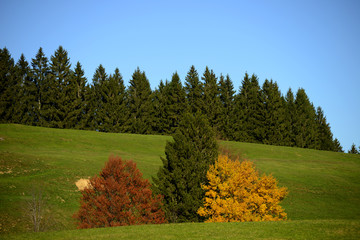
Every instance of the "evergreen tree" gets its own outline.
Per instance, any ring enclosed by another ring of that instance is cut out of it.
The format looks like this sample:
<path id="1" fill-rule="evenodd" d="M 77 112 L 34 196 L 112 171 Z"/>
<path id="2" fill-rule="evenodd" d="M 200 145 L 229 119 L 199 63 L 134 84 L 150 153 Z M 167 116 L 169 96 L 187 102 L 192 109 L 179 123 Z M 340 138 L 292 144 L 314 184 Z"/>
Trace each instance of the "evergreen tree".
<path id="1" fill-rule="evenodd" d="M 163 195 L 164 208 L 168 221 L 173 222 L 192 222 L 202 220 L 196 213 L 198 209 L 202 204 L 202 199 L 204 196 L 204 191 L 200 185 L 207 183 L 206 177 L 206 173 L 210 165 L 214 163 L 218 153 L 218 146 L 212 129 L 204 116 L 198 112 L 194 115 L 189 113 L 185 114 L 174 137 L 174 141 L 168 141 L 165 148 L 166 159 L 162 157 L 163 165 L 159 170 L 157 177 L 153 179 L 156 192 Z"/>
<path id="2" fill-rule="evenodd" d="M 14 94 L 16 94 L 16 88 L 17 82 L 15 76 L 15 72 L 14 61 L 9 52 L 7 48 L 3 48 L 5 49 L 0 49 L 0 88 L 0 122 L 11 122 L 14 108 L 13 104 L 16 99 L 15 98 Z"/>
<path id="3" fill-rule="evenodd" d="M 242 80 L 242 86 L 240 86 L 240 91 L 235 100 L 235 117 L 237 120 L 235 128 L 234 138 L 238 141 L 242 141 L 259 143 L 263 141 L 264 135 L 264 128 L 263 124 L 264 116 L 264 109 L 261 91 L 258 80 L 257 76 L 253 74 L 250 79 L 246 72 L 243 82 Z"/>
<path id="4" fill-rule="evenodd" d="M 316 144 L 318 149 L 323 150 L 333 151 L 334 150 L 334 146 L 333 135 L 331 131 L 330 127 L 326 120 L 326 118 L 323 111 L 321 107 L 318 107 L 316 113 L 317 136 L 317 144 Z"/>
<path id="5" fill-rule="evenodd" d="M 26 60 L 24 55 L 22 54 L 20 58 L 15 67 L 15 75 L 18 80 L 17 88 L 15 97 L 17 98 L 16 103 L 17 103 L 15 107 L 17 110 L 13 115 L 14 119 L 16 119 L 14 122 L 31 125 L 35 122 L 35 112 L 37 104 L 36 99 L 36 86 L 33 80 L 30 75 L 31 75 L 29 63 Z"/>
<path id="6" fill-rule="evenodd" d="M 105 105 L 107 100 L 107 96 L 106 95 L 109 89 L 106 87 L 108 80 L 108 76 L 106 72 L 104 67 L 100 64 L 94 73 L 92 81 L 93 81 L 93 96 L 91 96 L 92 113 L 94 117 L 94 122 L 93 124 L 96 130 L 104 132 L 109 132 L 109 129 L 105 128 L 108 126 L 105 124 L 107 118 L 106 109 Z"/>
<path id="7" fill-rule="evenodd" d="M 77 62 L 76 66 L 71 76 L 71 80 L 68 87 L 67 96 L 65 96 L 66 100 L 69 101 L 69 110 L 66 115 L 64 120 L 64 124 L 65 128 L 69 128 L 84 129 L 85 109 L 86 99 L 85 101 L 86 87 L 87 78 L 84 75 L 84 71 L 81 66 L 80 62 Z"/>
<path id="8" fill-rule="evenodd" d="M 133 74 L 131 79 L 129 85 L 127 92 L 128 95 L 127 104 L 129 111 L 129 118 L 127 122 L 126 127 L 127 132 L 134 133 L 143 134 L 147 134 L 152 132 L 152 126 L 154 121 L 151 117 L 151 112 L 153 112 L 151 100 L 152 94 L 149 81 L 146 76 L 144 71 L 142 73 L 138 67 Z"/>
<path id="9" fill-rule="evenodd" d="M 235 120 L 233 117 L 234 102 L 234 96 L 235 92 L 234 89 L 233 84 L 228 74 L 224 80 L 224 78 L 222 74 L 220 77 L 219 85 L 219 89 L 220 105 L 221 103 L 218 125 L 218 129 L 220 133 L 221 138 L 227 140 L 232 140 L 233 138 L 233 127 Z"/>
<path id="10" fill-rule="evenodd" d="M 213 70 L 209 70 L 208 66 L 206 68 L 202 78 L 204 89 L 204 91 L 203 100 L 205 104 L 203 106 L 203 113 L 208 119 L 211 126 L 215 129 L 216 133 L 218 133 L 219 123 L 219 118 L 221 107 L 220 103 L 219 88 L 217 81 L 217 78 L 213 72 Z"/>
<path id="11" fill-rule="evenodd" d="M 296 115 L 295 100 L 294 95 L 290 87 L 285 97 L 285 111 L 284 132 L 284 137 L 283 144 L 286 146 L 295 146 L 295 137 L 294 126 Z"/>
<path id="12" fill-rule="evenodd" d="M 197 111 L 202 111 L 204 107 L 203 98 L 203 86 L 199 79 L 198 74 L 194 66 L 195 65 L 192 65 L 185 79 L 185 87 L 184 87 L 186 95 L 186 100 L 189 112 L 194 113 L 199 112 Z"/>
<path id="13" fill-rule="evenodd" d="M 349 151 L 347 152 L 350 154 L 358 154 L 359 153 L 356 148 L 355 144 L 353 143 Z"/>
<path id="14" fill-rule="evenodd" d="M 297 147 L 306 148 L 311 148 L 316 149 L 316 141 L 317 135 L 315 121 L 316 113 L 313 105 L 310 101 L 304 89 L 300 88 L 297 92 L 295 101 L 296 115 L 294 126 L 295 142 Z"/>
<path id="15" fill-rule="evenodd" d="M 45 85 L 47 90 L 43 93 L 45 97 L 44 101 L 43 110 L 43 114 L 44 118 L 48 120 L 49 127 L 63 128 L 68 125 L 70 127 L 71 124 L 65 122 L 70 114 L 73 102 L 76 100 L 76 95 L 74 94 L 76 85 L 72 82 L 71 69 L 71 64 L 68 55 L 67 51 L 60 45 L 51 58 L 50 67 L 50 74 L 48 80 Z"/>
<path id="16" fill-rule="evenodd" d="M 103 87 L 104 105 L 105 115 L 106 117 L 103 123 L 105 129 L 107 129 L 112 132 L 123 132 L 125 122 L 127 118 L 127 114 L 125 102 L 125 88 L 122 76 L 118 68 L 116 68 L 114 74 L 110 75 L 109 80 L 110 81 L 106 81 Z"/>
<path id="17" fill-rule="evenodd" d="M 96 130 L 97 128 L 95 116 L 96 108 L 97 101 L 95 93 L 95 89 L 94 85 L 88 83 L 85 87 L 85 91 L 84 96 L 85 100 L 84 113 L 83 111 L 84 116 L 82 117 L 81 126 L 82 129 L 92 130 Z"/>
<path id="18" fill-rule="evenodd" d="M 36 93 L 35 98 L 36 96 L 37 105 L 35 113 L 35 121 L 36 125 L 43 125 L 43 126 L 47 125 L 46 122 L 46 118 L 45 120 L 42 116 L 44 96 L 43 95 L 47 90 L 45 86 L 49 84 L 45 84 L 47 81 L 49 73 L 48 59 L 47 58 L 43 52 L 42 48 L 40 47 L 35 57 L 32 61 L 31 66 L 32 64 L 31 76 L 35 84 L 36 88 Z"/>
<path id="19" fill-rule="evenodd" d="M 333 147 L 334 145 L 333 151 L 338 152 L 344 152 L 340 143 L 338 139 L 336 137 L 333 142 Z"/>
<path id="20" fill-rule="evenodd" d="M 281 93 L 276 82 L 270 81 L 266 79 L 262 87 L 263 98 L 264 102 L 264 119 L 263 126 L 265 133 L 263 142 L 267 144 L 280 145 L 284 143 L 285 119 L 285 106 L 284 100 L 281 95 Z"/>
<path id="21" fill-rule="evenodd" d="M 169 122 L 169 126 L 168 133 L 175 133 L 177 128 L 178 128 L 182 115 L 183 115 L 186 108 L 185 93 L 184 89 L 180 80 L 180 78 L 177 72 L 176 72 L 172 75 L 172 79 L 168 85 L 165 92 L 166 100 L 165 106 L 165 110 L 167 114 L 167 118 Z"/>
<path id="22" fill-rule="evenodd" d="M 170 122 L 168 117 L 168 113 L 166 105 L 167 103 L 167 97 L 166 95 L 168 91 L 169 85 L 168 81 L 166 79 L 165 85 L 161 79 L 159 86 L 153 93 L 152 96 L 152 106 L 154 110 L 153 113 L 153 120 L 152 124 L 153 132 L 161 134 L 165 134 L 169 132 L 170 130 Z"/>

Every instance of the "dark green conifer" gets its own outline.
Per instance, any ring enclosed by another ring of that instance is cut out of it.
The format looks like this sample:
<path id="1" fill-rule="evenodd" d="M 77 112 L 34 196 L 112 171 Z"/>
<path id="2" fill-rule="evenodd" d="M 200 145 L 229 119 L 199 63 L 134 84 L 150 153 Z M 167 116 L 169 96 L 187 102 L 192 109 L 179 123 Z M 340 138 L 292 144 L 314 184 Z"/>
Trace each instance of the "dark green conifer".
<path id="1" fill-rule="evenodd" d="M 194 113 L 198 112 L 199 110 L 201 113 L 204 107 L 203 96 L 203 86 L 199 79 L 199 77 L 194 65 L 192 65 L 185 79 L 185 88 L 184 86 L 186 96 L 186 100 L 189 112 Z"/>
<path id="2" fill-rule="evenodd" d="M 217 82 L 217 78 L 214 73 L 213 70 L 209 70 L 209 69 L 207 66 L 202 77 L 203 85 L 204 89 L 203 98 L 204 105 L 203 106 L 203 113 L 208 119 L 210 124 L 214 129 L 217 135 L 219 135 L 219 120 L 221 109 L 219 91 L 219 86 Z"/>
<path id="3" fill-rule="evenodd" d="M 166 97 L 166 106 L 165 104 L 167 114 L 167 118 L 169 122 L 169 129 L 168 133 L 172 134 L 176 132 L 176 130 L 178 127 L 183 114 L 184 114 L 186 108 L 185 93 L 184 89 L 180 80 L 180 78 L 177 72 L 175 72 L 172 76 L 172 78 L 166 89 L 165 93 Z"/>
<path id="4" fill-rule="evenodd" d="M 295 99 L 294 95 L 290 87 L 285 97 L 285 111 L 284 132 L 284 136 L 283 145 L 288 146 L 295 146 L 295 138 L 294 125 L 296 116 Z"/>
<path id="5" fill-rule="evenodd" d="M 276 82 L 270 81 L 266 79 L 262 87 L 263 98 L 264 104 L 264 122 L 263 120 L 264 138 L 263 143 L 268 144 L 277 145 L 281 145 L 284 143 L 285 121 L 285 104 L 284 100 L 281 95 L 281 93 Z"/>
<path id="6" fill-rule="evenodd" d="M 316 113 L 316 120 L 317 136 L 316 140 L 317 140 L 316 144 L 316 148 L 322 150 L 332 151 L 334 150 L 334 146 L 333 135 L 331 131 L 330 126 L 327 122 L 323 111 L 321 107 L 318 107 Z"/>
<path id="7" fill-rule="evenodd" d="M 109 80 L 105 82 L 103 88 L 103 92 L 104 100 L 103 104 L 105 116 L 106 116 L 103 123 L 103 127 L 109 131 L 114 132 L 122 132 L 124 129 L 124 125 L 127 118 L 127 114 L 125 102 L 125 88 L 122 76 L 118 68 L 116 68 L 114 74 L 110 75 Z"/>
<path id="8" fill-rule="evenodd" d="M 16 93 L 16 112 L 14 112 L 13 117 L 16 119 L 15 122 L 24 124 L 33 125 L 36 117 L 35 112 L 37 104 L 36 99 L 36 86 L 31 76 L 31 72 L 29 64 L 26 60 L 24 55 L 22 54 L 20 58 L 15 67 L 15 74 L 18 81 Z"/>
<path id="9" fill-rule="evenodd" d="M 153 111 L 153 106 L 151 102 L 152 96 L 152 92 L 149 81 L 146 76 L 144 71 L 142 73 L 138 67 L 133 74 L 131 79 L 129 85 L 127 92 L 128 100 L 127 104 L 129 111 L 129 118 L 126 125 L 126 131 L 132 133 L 147 134 L 152 132 L 152 127 L 154 120 L 151 116 L 151 114 Z"/>
<path id="10" fill-rule="evenodd" d="M 84 75 L 84 71 L 81 66 L 80 62 L 77 62 L 76 66 L 71 76 L 71 80 L 67 89 L 67 94 L 69 95 L 64 97 L 69 101 L 69 110 L 66 115 L 64 121 L 64 127 L 66 128 L 85 129 L 84 123 L 86 102 L 85 96 L 86 92 L 86 84 L 87 80 Z"/>
<path id="11" fill-rule="evenodd" d="M 169 132 L 170 130 L 170 123 L 168 114 L 167 99 L 168 98 L 167 93 L 169 92 L 168 87 L 169 89 L 169 84 L 167 79 L 165 83 L 161 80 L 159 85 L 157 89 L 153 92 L 152 97 L 152 105 L 154 112 L 153 111 L 152 131 L 155 133 L 161 134 L 165 134 Z"/>
<path id="12" fill-rule="evenodd" d="M 239 94 L 235 97 L 235 118 L 237 121 L 234 127 L 235 129 L 234 138 L 238 141 L 252 142 L 259 143 L 263 141 L 264 137 L 264 127 L 263 123 L 264 119 L 264 109 L 262 95 L 257 76 L 253 74 L 250 79 L 248 73 L 246 73 L 241 85 Z"/>
<path id="13" fill-rule="evenodd" d="M 44 53 L 43 52 L 42 48 L 40 47 L 35 57 L 35 58 L 32 59 L 32 63 L 31 76 L 35 84 L 36 88 L 36 97 L 37 105 L 35 113 L 35 125 L 39 125 L 46 126 L 47 124 L 47 120 L 43 118 L 43 104 L 44 98 L 43 94 L 48 90 L 46 89 L 49 84 L 46 84 L 48 78 L 49 72 L 48 60 Z"/>
<path id="14" fill-rule="evenodd" d="M 351 154 L 358 154 L 359 153 L 356 148 L 355 144 L 353 143 L 350 149 L 349 151 L 348 149 L 348 153 Z"/>
<path id="15" fill-rule="evenodd" d="M 93 76 L 92 83 L 93 81 L 93 96 L 91 96 L 92 114 L 94 118 L 94 120 L 93 124 L 96 130 L 104 132 L 109 132 L 110 130 L 108 129 L 106 123 L 104 126 L 104 124 L 107 120 L 107 116 L 106 109 L 105 105 L 107 100 L 107 96 L 106 95 L 108 91 L 107 83 L 109 79 L 104 67 L 100 64 L 96 70 Z"/>
<path id="16" fill-rule="evenodd" d="M 12 117 L 14 109 L 14 101 L 16 100 L 16 96 L 13 95 L 16 94 L 16 90 L 17 80 L 15 76 L 15 72 L 14 61 L 9 52 L 7 48 L 2 48 L 4 49 L 0 49 L 0 105 L 0 122 L 4 123 L 5 122 L 12 122 Z"/>
<path id="17" fill-rule="evenodd" d="M 218 153 L 218 146 L 213 131 L 205 117 L 198 112 L 194 115 L 189 113 L 185 114 L 176 133 L 173 137 L 174 141 L 168 141 L 165 148 L 166 158 L 161 158 L 163 162 L 163 166 L 159 170 L 157 177 L 153 179 L 155 184 L 155 192 L 163 195 L 164 209 L 169 222 L 196 222 L 202 220 L 196 212 L 202 204 L 202 200 L 205 192 L 201 189 L 201 185 L 206 183 L 206 173 L 210 164 L 214 164 L 216 158 Z"/>
<path id="18" fill-rule="evenodd" d="M 48 127 L 64 128 L 66 126 L 65 119 L 69 114 L 71 110 L 71 106 L 76 97 L 72 94 L 74 85 L 70 84 L 72 79 L 71 76 L 71 64 L 68 55 L 67 51 L 61 46 L 60 46 L 51 57 L 50 68 L 50 73 L 48 77 L 44 82 L 44 88 L 42 93 L 43 97 L 42 116 L 46 121 Z"/>
<path id="19" fill-rule="evenodd" d="M 93 84 L 87 84 L 85 87 L 85 95 L 84 93 L 85 98 L 84 115 L 82 119 L 81 126 L 82 129 L 92 130 L 96 130 L 97 126 L 95 116 L 96 109 L 97 105 L 96 105 L 98 100 L 97 99 L 95 93 L 95 88 Z"/>
<path id="20" fill-rule="evenodd" d="M 338 139 L 336 137 L 333 142 L 333 151 L 338 152 L 344 152 L 340 143 Z"/>
<path id="21" fill-rule="evenodd" d="M 316 144 L 317 134 L 315 121 L 316 115 L 315 109 L 313 105 L 310 101 L 304 89 L 300 88 L 297 92 L 295 102 L 296 116 L 294 124 L 295 143 L 297 147 L 306 148 L 310 148 L 314 149 L 317 147 Z"/>
<path id="22" fill-rule="evenodd" d="M 234 112 L 234 96 L 235 92 L 232 82 L 228 74 L 225 79 L 222 74 L 220 77 L 219 85 L 219 89 L 220 105 L 221 103 L 218 125 L 218 132 L 220 133 L 220 137 L 225 140 L 233 140 L 233 128 L 234 124 L 236 121 L 233 116 Z"/>

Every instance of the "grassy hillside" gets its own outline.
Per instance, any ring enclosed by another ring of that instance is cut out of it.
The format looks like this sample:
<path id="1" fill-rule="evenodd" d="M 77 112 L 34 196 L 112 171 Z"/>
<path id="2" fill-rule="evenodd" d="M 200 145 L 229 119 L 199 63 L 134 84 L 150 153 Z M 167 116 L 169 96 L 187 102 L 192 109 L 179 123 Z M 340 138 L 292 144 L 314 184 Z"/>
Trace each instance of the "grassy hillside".
<path id="1" fill-rule="evenodd" d="M 354 239 L 358 240 L 360 235 L 360 220 L 296 220 L 298 221 L 274 222 L 255 222 L 233 223 L 198 223 L 176 224 L 147 225 L 137 226 L 131 226 L 97 229 L 77 230 L 24 234 L 19 234 L 8 236 L 8 239 L 50 239 L 54 240 L 71 239 L 79 239 L 85 240 L 92 239 L 96 240 L 101 239 L 111 240 L 112 239 L 132 239 L 136 240 L 143 239 L 204 239 L 208 240 L 213 239 L 265 239 L 269 240 L 272 239 L 276 240 L 283 239 L 295 240 L 300 239 L 319 239 L 323 240 L 330 239 L 334 239 L 338 240 L 343 239 Z"/>
<path id="2" fill-rule="evenodd" d="M 118 155 L 126 159 L 133 159 L 143 173 L 145 178 L 150 179 L 157 171 L 161 163 L 160 156 L 164 156 L 164 149 L 166 142 L 171 137 L 159 136 L 102 133 L 87 131 L 65 130 L 2 124 L 0 130 L 0 233 L 19 232 L 28 231 L 30 225 L 24 213 L 26 199 L 30 198 L 33 189 L 42 188 L 51 219 L 50 230 L 75 229 L 71 216 L 78 209 L 80 195 L 74 183 L 81 178 L 85 178 L 98 174 L 110 154 Z M 360 208 L 360 156 L 346 154 L 312 150 L 233 142 L 221 142 L 222 145 L 243 156 L 254 161 L 260 171 L 267 174 L 272 173 L 279 181 L 279 185 L 288 187 L 290 194 L 282 205 L 285 209 L 291 222 L 285 223 L 290 228 L 301 224 L 298 220 L 314 220 L 304 222 L 304 232 L 308 225 L 315 226 L 322 224 L 328 227 L 329 231 L 336 229 L 333 225 L 342 221 L 328 221 L 329 220 L 356 219 L 348 223 L 359 230 Z M 268 223 L 257 223 L 261 225 L 243 225 L 250 229 L 256 226 L 266 227 Z M 153 227 L 161 231 L 166 231 L 166 226 L 160 227 Z M 119 234 L 129 228 L 120 228 Z M 180 225 L 179 229 L 186 228 L 186 224 Z M 108 234 L 102 231 L 101 236 Z"/>

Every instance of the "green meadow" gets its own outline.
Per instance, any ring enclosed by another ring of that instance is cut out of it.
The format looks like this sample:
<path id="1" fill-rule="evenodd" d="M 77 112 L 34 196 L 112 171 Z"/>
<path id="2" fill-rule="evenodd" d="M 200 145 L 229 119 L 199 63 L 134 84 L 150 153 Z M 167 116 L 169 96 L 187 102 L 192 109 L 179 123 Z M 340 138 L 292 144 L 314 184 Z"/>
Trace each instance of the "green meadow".
<path id="1" fill-rule="evenodd" d="M 90 177 L 99 173 L 110 155 L 115 155 L 134 160 L 145 177 L 150 180 L 157 172 L 162 163 L 159 157 L 164 156 L 165 143 L 172 137 L 164 136 L 104 133 L 89 131 L 54 129 L 8 124 L 0 124 L 0 238 L 9 239 L 143 239 L 153 238 L 174 239 L 335 239 L 360 239 L 360 155 L 256 144 L 221 141 L 220 145 L 243 157 L 254 161 L 258 170 L 262 173 L 275 175 L 280 185 L 288 188 L 289 194 L 282 204 L 288 215 L 288 221 L 282 222 L 234 223 L 218 223 L 214 224 L 202 223 L 150 225 L 84 230 L 77 230 L 72 216 L 79 208 L 80 193 L 75 184 L 77 180 Z M 31 198 L 31 194 L 40 189 L 46 204 L 46 212 L 48 219 L 47 233 L 31 233 L 31 222 L 26 214 L 27 208 L 26 202 Z"/>

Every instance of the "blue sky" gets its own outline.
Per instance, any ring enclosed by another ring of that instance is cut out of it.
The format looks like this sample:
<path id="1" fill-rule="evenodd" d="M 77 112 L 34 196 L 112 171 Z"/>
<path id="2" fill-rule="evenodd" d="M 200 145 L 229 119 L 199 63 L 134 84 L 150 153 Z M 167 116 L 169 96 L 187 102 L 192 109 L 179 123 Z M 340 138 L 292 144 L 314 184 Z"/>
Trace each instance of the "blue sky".
<path id="1" fill-rule="evenodd" d="M 262 84 L 266 77 L 277 82 L 284 95 L 290 86 L 295 91 L 300 87 L 304 88 L 314 105 L 322 107 L 330 124 L 335 137 L 339 139 L 346 152 L 353 143 L 360 146 L 360 1 L 255 1 L 137 1 L 38 1 L 0 0 L 0 48 L 7 47 L 16 61 L 23 52 L 29 63 L 41 46 L 49 59 L 60 44 L 68 51 L 73 66 L 80 61 L 90 82 L 97 65 L 102 64 L 109 74 L 118 66 L 126 84 L 138 65 L 146 74 L 154 90 L 161 80 L 170 79 L 173 72 L 177 71 L 183 81 L 191 65 L 195 66 L 201 76 L 207 65 L 217 74 L 229 74 L 237 91 L 245 73 L 255 73 Z"/>

